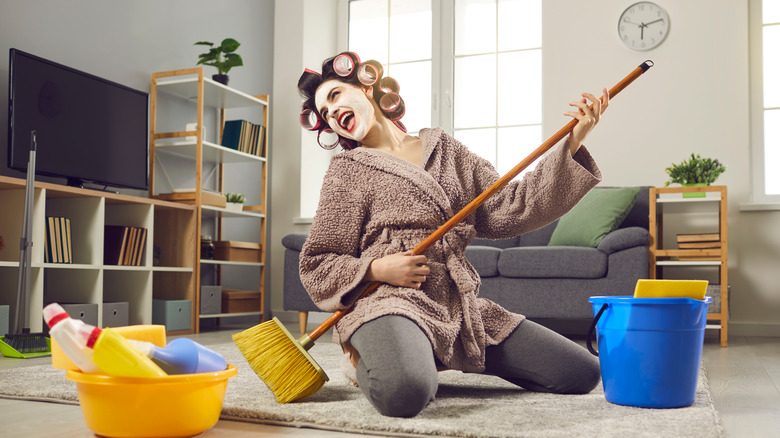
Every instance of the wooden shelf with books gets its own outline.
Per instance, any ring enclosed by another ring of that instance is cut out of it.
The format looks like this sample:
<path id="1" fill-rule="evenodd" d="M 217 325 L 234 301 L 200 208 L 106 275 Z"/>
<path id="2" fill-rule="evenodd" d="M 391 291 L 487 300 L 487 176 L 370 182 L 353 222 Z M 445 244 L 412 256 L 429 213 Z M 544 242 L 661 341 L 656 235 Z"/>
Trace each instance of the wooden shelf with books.
<path id="1" fill-rule="evenodd" d="M 247 314 L 259 316 L 262 321 L 265 286 L 265 250 L 261 250 L 258 261 L 249 263 L 216 261 L 201 256 L 202 241 L 247 240 L 265 249 L 267 213 L 267 176 L 269 125 L 269 95 L 253 96 L 216 82 L 204 75 L 204 67 L 153 73 L 151 79 L 150 106 L 150 140 L 149 195 L 156 198 L 193 205 L 197 210 L 195 231 L 191 237 L 196 262 L 196 296 L 192 303 L 196 332 L 200 330 L 198 321 L 223 317 L 221 313 L 201 313 L 201 284 L 205 287 L 221 287 L 235 277 L 229 273 L 223 275 L 223 270 L 240 270 L 240 277 L 255 277 L 260 296 L 259 306 Z M 246 197 L 251 207 L 236 211 L 226 208 L 225 192 L 247 194 L 247 190 L 252 194 Z M 225 175 L 235 169 L 245 169 L 254 166 L 249 173 L 258 177 L 236 183 Z M 235 233 L 252 235 L 234 238 Z M 167 165 L 176 171 L 166 172 Z M 205 129 L 209 126 L 217 126 L 214 130 Z M 186 121 L 195 121 L 187 127 Z M 186 167 L 192 171 L 182 171 Z"/>
<path id="2" fill-rule="evenodd" d="M 31 292 L 28 315 L 31 331 L 40 332 L 43 328 L 41 313 L 43 306 L 52 302 L 84 304 L 97 307 L 97 325 L 104 326 L 104 311 L 117 303 L 127 303 L 129 324 L 152 324 L 152 298 L 162 293 L 179 300 L 194 300 L 196 293 L 194 278 L 194 243 L 190 243 L 195 227 L 195 206 L 108 192 L 78 188 L 37 181 L 35 185 L 33 207 Z M 7 247 L 0 253 L 0 303 L 11 305 L 11 314 L 15 313 L 15 298 L 19 261 L 19 250 L 8 243 L 20 240 L 24 204 L 25 180 L 0 175 L 0 202 L 4 207 L 0 220 L 0 227 Z M 120 250 L 125 229 L 146 230 L 136 234 L 130 252 L 130 240 L 125 242 L 127 264 L 118 264 L 118 252 L 110 252 L 116 244 L 113 228 L 123 229 L 119 244 Z M 153 283 L 151 278 L 158 275 L 172 277 L 167 281 Z M 181 330 L 169 334 L 187 334 L 193 331 Z"/>
<path id="3" fill-rule="evenodd" d="M 709 280 L 707 295 L 712 296 L 713 302 L 709 305 L 708 328 L 716 328 L 720 330 L 720 345 L 725 348 L 728 343 L 728 318 L 729 298 L 728 275 L 728 247 L 727 186 L 705 186 L 703 187 L 678 187 L 650 188 L 649 196 L 650 278 L 669 278 L 690 279 L 691 276 Z M 681 230 L 664 238 L 664 230 L 675 226 L 697 228 Z M 683 197 L 683 193 L 703 192 L 705 197 L 689 198 Z M 674 274 L 663 272 L 666 268 L 675 270 Z M 677 216 L 673 222 L 669 216 Z"/>

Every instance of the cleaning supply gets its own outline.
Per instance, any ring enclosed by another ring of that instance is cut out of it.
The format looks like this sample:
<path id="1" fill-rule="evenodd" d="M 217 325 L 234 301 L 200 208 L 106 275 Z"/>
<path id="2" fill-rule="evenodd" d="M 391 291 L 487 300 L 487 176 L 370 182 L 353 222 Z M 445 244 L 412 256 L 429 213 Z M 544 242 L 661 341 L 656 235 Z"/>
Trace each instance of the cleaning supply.
<path id="1" fill-rule="evenodd" d="M 126 339 L 131 339 L 149 342 L 157 346 L 164 347 L 167 341 L 166 336 L 166 327 L 163 325 L 142 324 L 126 326 L 111 327 L 111 329 Z M 68 370 L 80 370 L 67 356 L 60 347 L 55 339 L 51 339 L 51 356 L 53 368 Z"/>
<path id="2" fill-rule="evenodd" d="M 639 279 L 636 284 L 634 294 L 634 298 L 683 298 L 685 297 L 697 300 L 703 300 L 705 296 L 708 283 L 708 280 L 678 280 L 656 279 Z"/>
<path id="3" fill-rule="evenodd" d="M 314 341 L 332 327 L 353 308 L 337 311 L 311 333 L 296 340 L 276 318 L 232 335 L 233 340 L 251 367 L 276 397 L 277 402 L 282 403 L 303 399 L 317 392 L 328 379 L 325 373 L 306 351 L 314 345 Z M 472 213 L 483 203 L 521 173 L 525 169 L 568 135 L 578 123 L 578 119 L 573 119 L 513 168 L 484 191 L 414 248 L 412 254 L 421 254 L 430 246 Z M 655 64 L 649 60 L 637 67 L 627 76 L 609 90 L 609 96 L 614 97 Z M 363 297 L 377 289 L 380 283 L 374 282 L 365 289 L 358 299 Z"/>
<path id="4" fill-rule="evenodd" d="M 712 297 L 696 300 L 686 297 L 678 298 L 636 298 L 629 296 L 595 296 L 589 298 L 595 316 L 587 336 L 587 349 L 599 358 L 603 389 L 607 401 L 614 404 L 647 408 L 673 408 L 689 406 L 695 402 L 698 376 L 700 369 L 708 306 Z M 593 348 L 592 337 L 594 329 L 597 335 L 598 352 Z"/>
<path id="5" fill-rule="evenodd" d="M 78 328 L 87 325 L 81 320 L 71 318 L 62 306 L 57 303 L 51 303 L 42 310 L 44 320 L 50 329 L 49 334 L 58 344 L 67 357 L 83 372 L 88 373 L 96 373 L 100 371 L 96 364 L 92 361 L 93 349 L 87 348 L 86 343 L 78 334 Z"/>
<path id="6" fill-rule="evenodd" d="M 32 235 L 34 208 L 34 192 L 36 153 L 37 148 L 36 133 L 34 129 L 31 133 L 31 140 L 25 190 L 25 197 L 20 244 L 20 250 L 15 315 L 12 323 L 13 331 L 0 338 L 3 355 L 9 357 L 26 358 L 51 354 L 50 345 L 43 333 L 31 333 L 28 319 L 29 302 L 31 295 L 31 273 Z"/>
<path id="7" fill-rule="evenodd" d="M 166 376 L 165 372 L 157 365 L 131 345 L 128 341 L 111 329 L 107 328 L 103 329 L 86 325 L 78 327 L 78 335 L 87 347 L 94 350 L 92 360 L 105 374 L 118 377 L 154 377 Z"/>
<path id="8" fill-rule="evenodd" d="M 132 340 L 128 340 L 128 342 L 153 361 L 169 375 L 182 374 L 191 374 L 224 371 L 227 367 L 227 363 L 223 356 L 216 352 L 188 338 L 178 338 L 173 340 L 164 347 L 159 347 L 148 342 Z"/>

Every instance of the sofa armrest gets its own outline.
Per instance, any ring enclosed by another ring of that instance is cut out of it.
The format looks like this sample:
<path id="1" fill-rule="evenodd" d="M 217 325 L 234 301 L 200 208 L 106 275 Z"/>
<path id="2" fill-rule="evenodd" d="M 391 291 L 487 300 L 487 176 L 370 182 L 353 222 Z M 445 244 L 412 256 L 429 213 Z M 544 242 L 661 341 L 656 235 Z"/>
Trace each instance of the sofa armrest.
<path id="1" fill-rule="evenodd" d="M 284 236 L 281 243 L 285 248 L 300 252 L 305 241 L 308 235 L 308 232 L 299 232 L 297 233 L 292 233 Z"/>
<path id="2" fill-rule="evenodd" d="M 640 227 L 629 227 L 612 231 L 603 238 L 596 248 L 608 254 L 638 246 L 649 246 L 649 234 L 647 229 Z"/>

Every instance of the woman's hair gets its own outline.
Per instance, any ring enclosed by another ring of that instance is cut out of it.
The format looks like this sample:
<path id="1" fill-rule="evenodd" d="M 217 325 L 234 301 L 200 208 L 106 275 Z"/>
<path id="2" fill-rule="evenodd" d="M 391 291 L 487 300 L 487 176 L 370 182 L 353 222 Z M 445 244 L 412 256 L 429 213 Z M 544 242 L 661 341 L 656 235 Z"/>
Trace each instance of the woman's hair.
<path id="1" fill-rule="evenodd" d="M 327 121 L 323 120 L 315 103 L 315 95 L 317 90 L 322 83 L 333 79 L 359 87 L 370 85 L 373 91 L 372 97 L 379 107 L 383 115 L 405 131 L 406 129 L 400 121 L 405 112 L 405 104 L 398 94 L 398 83 L 392 78 L 383 76 L 383 67 L 379 62 L 372 60 L 361 62 L 357 54 L 353 52 L 343 52 L 338 55 L 327 59 L 323 62 L 321 74 L 307 68 L 300 77 L 298 83 L 299 92 L 304 100 L 302 104 L 302 119 L 305 112 L 309 117 L 316 117 L 318 123 L 314 123 L 306 129 L 320 132 L 330 129 Z M 338 144 L 346 151 L 361 146 L 357 141 L 339 136 Z M 348 65 L 347 71 L 340 69 L 338 63 Z M 311 111 L 315 116 L 311 116 L 307 110 Z M 322 148 L 332 148 L 321 144 Z M 349 57 L 347 61 L 343 56 Z"/>

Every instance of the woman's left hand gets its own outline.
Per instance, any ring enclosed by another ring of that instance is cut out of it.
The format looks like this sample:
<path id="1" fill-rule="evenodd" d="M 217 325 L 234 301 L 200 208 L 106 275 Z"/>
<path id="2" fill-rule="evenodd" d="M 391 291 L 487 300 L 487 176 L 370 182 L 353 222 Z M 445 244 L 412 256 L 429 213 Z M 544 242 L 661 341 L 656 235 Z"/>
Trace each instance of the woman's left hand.
<path id="1" fill-rule="evenodd" d="M 609 105 L 609 91 L 604 87 L 601 99 L 592 94 L 584 92 L 580 101 L 570 102 L 570 106 L 576 107 L 580 111 L 568 111 L 563 114 L 572 117 L 578 121 L 574 128 L 569 136 L 569 145 L 571 154 L 574 155 L 582 144 L 587 136 L 600 120 L 602 115 Z M 588 101 L 592 102 L 593 109 L 591 109 Z"/>

